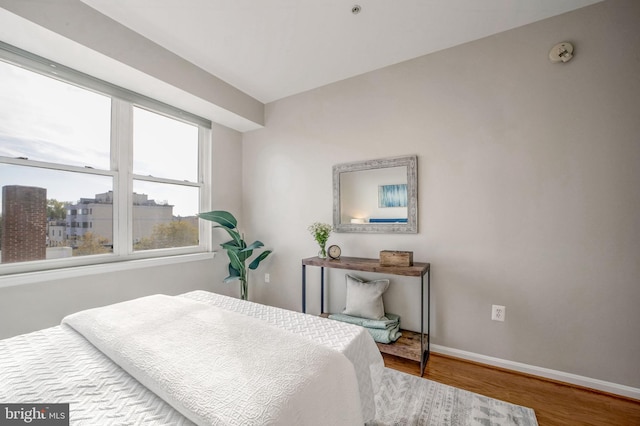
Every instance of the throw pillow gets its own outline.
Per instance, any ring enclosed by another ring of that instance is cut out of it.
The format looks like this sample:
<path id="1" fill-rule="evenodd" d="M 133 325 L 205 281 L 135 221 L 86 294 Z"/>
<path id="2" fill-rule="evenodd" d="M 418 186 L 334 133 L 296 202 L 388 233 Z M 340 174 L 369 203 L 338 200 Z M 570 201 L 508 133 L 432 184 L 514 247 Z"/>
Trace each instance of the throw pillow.
<path id="1" fill-rule="evenodd" d="M 367 282 L 352 276 L 346 274 L 346 307 L 343 313 L 348 315 L 375 320 L 379 320 L 384 317 L 385 313 L 382 295 L 388 288 L 390 283 L 388 279 L 383 279 Z"/>

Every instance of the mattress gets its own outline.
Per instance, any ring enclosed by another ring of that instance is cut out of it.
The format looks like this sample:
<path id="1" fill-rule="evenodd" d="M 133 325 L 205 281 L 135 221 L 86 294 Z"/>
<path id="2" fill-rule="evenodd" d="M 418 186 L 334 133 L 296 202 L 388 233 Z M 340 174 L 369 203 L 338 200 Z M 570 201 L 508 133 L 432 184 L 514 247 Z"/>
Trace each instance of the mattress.
<path id="1" fill-rule="evenodd" d="M 194 424 L 128 374 L 85 339 L 68 326 L 63 325 L 0 341 L 0 402 L 22 402 L 69 403 L 71 424 L 78 425 L 112 424 L 117 425 L 187 425 Z M 180 296 L 263 320 L 268 323 L 305 337 L 340 352 L 352 362 L 355 367 L 364 420 L 375 418 L 375 397 L 384 369 L 383 362 L 375 344 L 365 330 L 359 327 L 334 322 L 326 319 L 236 299 L 203 291 L 195 291 Z"/>

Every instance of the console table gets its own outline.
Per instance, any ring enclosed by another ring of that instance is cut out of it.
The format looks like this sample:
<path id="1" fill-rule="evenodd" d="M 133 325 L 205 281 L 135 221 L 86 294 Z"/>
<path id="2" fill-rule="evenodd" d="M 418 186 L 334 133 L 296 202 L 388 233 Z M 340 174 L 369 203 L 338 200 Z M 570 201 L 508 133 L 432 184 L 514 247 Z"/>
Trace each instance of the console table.
<path id="1" fill-rule="evenodd" d="M 316 257 L 302 259 L 302 312 L 306 314 L 306 266 L 313 266 L 320 267 L 321 281 L 321 314 L 324 314 L 324 268 L 343 269 L 357 271 L 372 272 L 391 275 L 419 277 L 421 286 L 421 301 L 420 334 L 402 329 L 403 336 L 395 343 L 389 344 L 376 343 L 381 352 L 409 359 L 420 362 L 420 371 L 422 376 L 430 353 L 429 331 L 430 323 L 430 313 L 426 315 L 427 322 L 426 333 L 424 328 L 425 310 L 425 275 L 426 277 L 426 306 L 430 309 L 430 263 L 415 263 L 411 266 L 381 266 L 378 259 L 350 257 L 342 257 L 338 259 L 324 259 Z"/>

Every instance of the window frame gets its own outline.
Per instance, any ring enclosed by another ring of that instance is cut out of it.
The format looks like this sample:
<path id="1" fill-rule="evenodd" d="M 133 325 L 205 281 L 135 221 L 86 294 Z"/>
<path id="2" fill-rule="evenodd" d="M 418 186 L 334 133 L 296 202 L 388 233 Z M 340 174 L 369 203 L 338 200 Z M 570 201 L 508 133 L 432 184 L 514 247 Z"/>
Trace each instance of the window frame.
<path id="1" fill-rule="evenodd" d="M 0 288 L 5 279 L 17 274 L 37 272 L 42 273 L 53 270 L 93 265 L 103 265 L 131 261 L 137 264 L 144 260 L 163 259 L 174 257 L 173 261 L 190 260 L 213 256 L 210 229 L 203 221 L 199 221 L 199 245 L 193 246 L 133 251 L 133 182 L 136 180 L 198 188 L 199 194 L 198 212 L 209 211 L 211 204 L 211 176 L 212 160 L 211 121 L 72 69 L 4 43 L 0 41 L 0 61 L 109 97 L 111 101 L 110 170 L 46 162 L 37 160 L 0 156 L 0 164 L 8 164 L 25 167 L 33 167 L 59 171 L 112 177 L 113 183 L 113 253 L 89 255 L 67 258 L 0 264 Z M 196 182 L 133 174 L 133 107 L 141 108 L 198 127 L 198 174 Z"/>

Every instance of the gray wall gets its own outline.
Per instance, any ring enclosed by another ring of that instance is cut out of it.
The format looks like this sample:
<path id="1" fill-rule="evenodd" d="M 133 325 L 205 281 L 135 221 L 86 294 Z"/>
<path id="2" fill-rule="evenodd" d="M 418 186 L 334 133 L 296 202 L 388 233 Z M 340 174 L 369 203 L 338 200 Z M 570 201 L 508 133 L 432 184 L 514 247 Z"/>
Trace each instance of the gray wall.
<path id="1" fill-rule="evenodd" d="M 415 260 L 433 263 L 432 339 L 438 345 L 640 388 L 638 328 L 640 324 L 640 190 L 640 55 L 640 2 L 616 0 L 602 3 L 475 42 L 459 46 L 268 104 L 265 128 L 243 134 L 244 214 L 251 231 L 276 250 L 271 264 L 264 266 L 271 276 L 271 284 L 255 283 L 254 294 L 264 303 L 300 310 L 300 259 L 316 255 L 318 248 L 306 229 L 313 221 L 332 222 L 332 164 L 416 153 L 419 158 L 419 231 L 418 235 L 333 234 L 328 242 L 341 244 L 344 256 L 378 257 L 379 249 L 412 250 Z M 404 325 L 415 330 L 419 322 L 417 282 L 395 278 L 386 298 L 388 310 L 402 315 Z M 344 271 L 330 273 L 330 309 L 335 312 L 344 306 Z M 567 64 L 551 64 L 547 57 L 551 46 L 563 41 L 575 43 L 575 58 Z M 317 271 L 311 271 L 309 309 L 318 312 Z M 490 321 L 491 304 L 506 305 L 506 322 Z"/>

